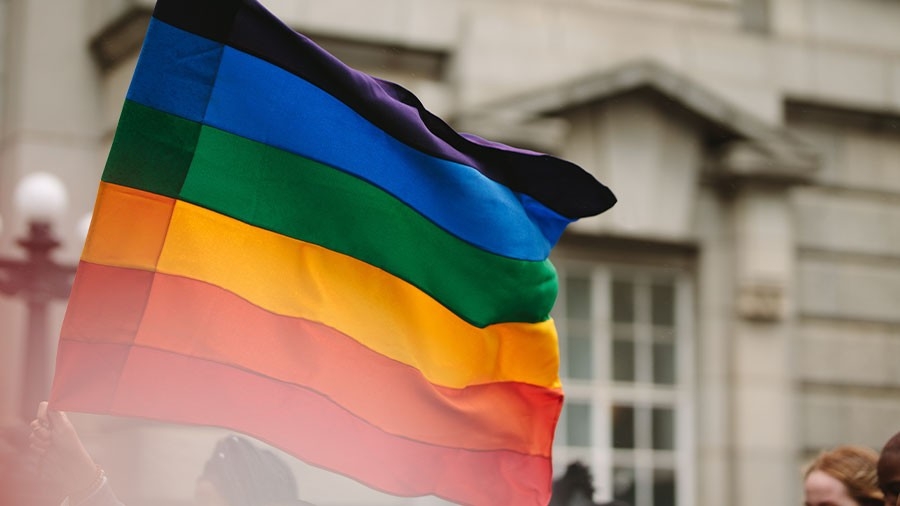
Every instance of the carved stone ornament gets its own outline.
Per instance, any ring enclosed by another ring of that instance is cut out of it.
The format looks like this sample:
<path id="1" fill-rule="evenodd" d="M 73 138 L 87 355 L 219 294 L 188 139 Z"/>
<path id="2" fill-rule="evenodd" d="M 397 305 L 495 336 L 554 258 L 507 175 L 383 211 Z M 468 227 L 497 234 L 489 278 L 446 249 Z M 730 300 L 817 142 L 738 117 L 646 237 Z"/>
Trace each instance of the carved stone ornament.
<path id="1" fill-rule="evenodd" d="M 783 285 L 771 283 L 747 283 L 739 288 L 737 300 L 737 310 L 740 317 L 748 320 L 762 322 L 776 322 L 784 318 L 785 308 L 785 291 Z"/>

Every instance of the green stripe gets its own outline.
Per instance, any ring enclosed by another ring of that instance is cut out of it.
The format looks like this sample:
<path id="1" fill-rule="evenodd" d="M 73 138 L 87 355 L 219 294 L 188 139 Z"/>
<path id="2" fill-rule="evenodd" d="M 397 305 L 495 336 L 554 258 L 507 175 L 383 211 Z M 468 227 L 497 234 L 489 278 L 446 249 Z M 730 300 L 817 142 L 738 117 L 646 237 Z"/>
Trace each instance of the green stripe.
<path id="1" fill-rule="evenodd" d="M 487 252 L 452 236 L 386 192 L 351 175 L 307 159 L 203 125 L 186 178 L 177 166 L 166 169 L 183 188 L 177 194 L 165 193 L 175 187 L 174 181 L 166 182 L 157 168 L 158 177 L 147 177 L 140 172 L 150 169 L 146 160 L 135 161 L 137 171 L 125 166 L 107 167 L 103 180 L 181 199 L 262 228 L 346 254 L 380 268 L 420 288 L 463 319 L 478 327 L 501 322 L 539 322 L 547 319 L 557 292 L 556 274 L 550 261 L 534 262 L 512 259 Z M 113 151 L 131 151 L 182 164 L 188 139 L 193 135 L 195 123 L 129 102 L 125 110 L 140 109 L 123 115 Z M 132 161 L 133 156 L 110 156 L 110 164 Z M 174 147 L 178 153 L 162 157 L 159 153 Z M 150 125 L 166 127 L 160 131 L 150 131 Z M 169 116 L 148 121 L 146 116 Z"/>
<path id="2" fill-rule="evenodd" d="M 165 114 L 131 101 L 126 101 L 122 111 L 112 147 L 101 179 L 106 182 L 117 183 L 177 199 L 191 163 L 202 125 L 169 114 Z"/>

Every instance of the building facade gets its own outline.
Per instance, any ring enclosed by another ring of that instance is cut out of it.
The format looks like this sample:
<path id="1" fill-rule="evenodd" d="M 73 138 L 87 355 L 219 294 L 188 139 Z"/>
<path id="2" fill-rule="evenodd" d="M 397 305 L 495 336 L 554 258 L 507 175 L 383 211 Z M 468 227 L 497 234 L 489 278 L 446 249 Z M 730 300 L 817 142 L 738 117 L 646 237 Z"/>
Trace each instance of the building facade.
<path id="1" fill-rule="evenodd" d="M 561 279 L 556 310 L 567 402 L 557 431 L 555 461 L 560 472 L 574 459 L 591 465 L 600 501 L 618 497 L 636 506 L 790 505 L 800 503 L 800 466 L 820 449 L 848 442 L 878 448 L 900 425 L 900 117 L 900 2 L 877 0 L 262 0 L 263 4 L 354 67 L 404 84 L 433 111 L 463 130 L 524 147 L 550 152 L 580 164 L 615 191 L 620 201 L 611 212 L 571 225 L 553 256 Z M 56 259 L 74 264 L 82 247 L 74 226 L 90 208 L 153 2 L 146 0 L 2 0 L 0 10 L 0 255 L 20 256 L 15 240 L 26 227 L 11 198 L 18 179 L 34 171 L 54 172 L 69 189 L 68 210 L 55 225 L 63 244 Z M 82 417 L 83 434 L 130 504 L 187 504 L 195 476 L 219 432 L 97 417 Z M 20 301 L 0 298 L 0 415 L 9 422 L 19 414 L 26 314 Z M 304 498 L 320 505 L 442 504 L 432 499 L 394 499 L 297 463 Z M 53 306 L 51 327 L 58 329 L 64 303 Z"/>

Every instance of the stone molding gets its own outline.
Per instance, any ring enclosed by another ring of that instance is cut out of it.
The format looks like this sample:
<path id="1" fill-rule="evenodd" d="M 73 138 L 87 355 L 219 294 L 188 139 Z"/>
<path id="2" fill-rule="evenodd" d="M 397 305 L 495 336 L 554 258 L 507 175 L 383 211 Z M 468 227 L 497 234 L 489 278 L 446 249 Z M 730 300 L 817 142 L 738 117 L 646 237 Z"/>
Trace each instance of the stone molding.
<path id="1" fill-rule="evenodd" d="M 108 70 L 118 65 L 140 51 L 153 10 L 152 2 L 134 0 L 127 3 L 109 15 L 96 33 L 91 35 L 89 46 L 91 52 L 101 69 Z"/>
<path id="2" fill-rule="evenodd" d="M 459 114 L 456 124 L 479 125 L 526 125 L 552 118 L 564 117 L 566 111 L 591 104 L 595 104 L 638 91 L 647 90 L 664 98 L 699 121 L 721 148 L 714 151 L 705 175 L 718 179 L 732 180 L 758 178 L 763 180 L 795 183 L 809 180 L 820 164 L 814 150 L 782 126 L 768 123 L 698 83 L 663 64 L 650 60 L 637 60 L 614 68 L 592 73 L 570 81 L 518 95 Z"/>
<path id="3" fill-rule="evenodd" d="M 733 186 L 737 183 L 753 181 L 777 185 L 810 184 L 819 167 L 819 157 L 811 148 L 780 144 L 771 141 L 739 140 L 726 143 L 712 153 L 704 170 L 706 177 L 716 183 Z"/>
<path id="4" fill-rule="evenodd" d="M 737 300 L 737 312 L 739 317 L 752 322 L 769 323 L 781 321 L 784 317 L 786 312 L 785 290 L 783 284 L 777 283 L 755 283 L 743 283 L 738 289 Z"/>

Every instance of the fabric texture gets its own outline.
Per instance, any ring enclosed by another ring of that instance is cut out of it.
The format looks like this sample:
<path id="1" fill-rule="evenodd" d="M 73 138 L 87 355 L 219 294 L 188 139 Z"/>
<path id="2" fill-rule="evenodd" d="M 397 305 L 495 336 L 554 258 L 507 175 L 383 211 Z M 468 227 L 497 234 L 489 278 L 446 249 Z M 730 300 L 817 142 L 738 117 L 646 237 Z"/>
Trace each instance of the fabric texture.
<path id="1" fill-rule="evenodd" d="M 158 0 L 98 191 L 94 214 L 61 333 L 51 404 L 53 408 L 224 427 L 261 439 L 313 465 L 341 473 L 377 489 L 399 496 L 436 495 L 460 504 L 544 506 L 550 498 L 552 438 L 562 403 L 557 336 L 550 312 L 557 293 L 557 275 L 547 256 L 569 222 L 605 211 L 616 202 L 612 192 L 580 168 L 564 160 L 457 133 L 401 87 L 352 70 L 279 21 L 253 0 Z"/>

